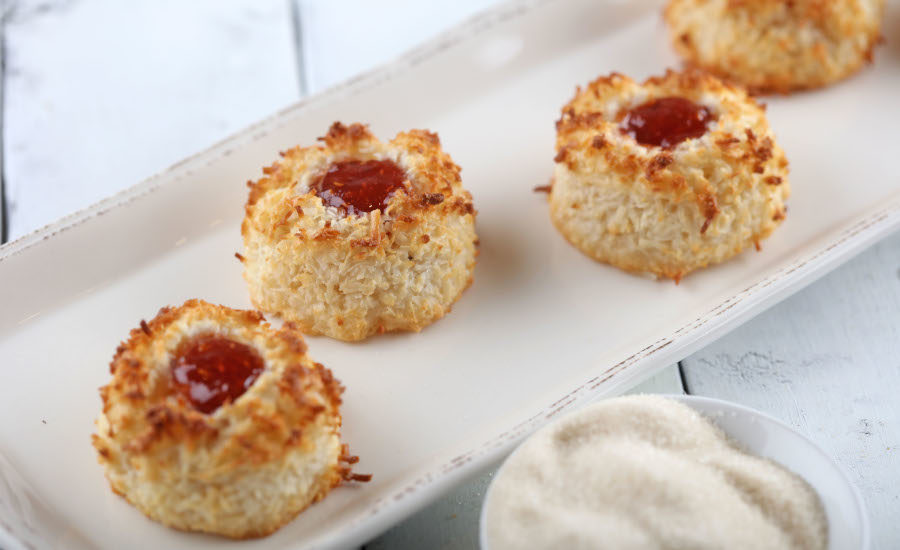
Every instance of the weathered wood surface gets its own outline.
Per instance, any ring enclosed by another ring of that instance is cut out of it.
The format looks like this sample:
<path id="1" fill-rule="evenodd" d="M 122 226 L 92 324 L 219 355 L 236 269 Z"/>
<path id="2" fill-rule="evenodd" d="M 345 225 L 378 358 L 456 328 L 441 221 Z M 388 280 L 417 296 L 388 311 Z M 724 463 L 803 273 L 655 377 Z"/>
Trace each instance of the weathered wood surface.
<path id="1" fill-rule="evenodd" d="M 5 50 L 3 135 L 4 177 L 11 239 L 123 189 L 296 100 L 299 96 L 297 61 L 289 5 L 283 1 L 230 0 L 226 3 L 216 1 L 86 0 L 46 2 L 6 0 L 3 21 Z"/>
<path id="2" fill-rule="evenodd" d="M 322 90 L 348 78 L 390 61 L 410 48 L 472 15 L 498 2 L 500 0 L 455 0 L 451 2 L 423 2 L 416 0 L 385 0 L 371 1 L 349 0 L 293 0 L 299 15 L 300 39 L 306 84 L 310 93 Z"/>

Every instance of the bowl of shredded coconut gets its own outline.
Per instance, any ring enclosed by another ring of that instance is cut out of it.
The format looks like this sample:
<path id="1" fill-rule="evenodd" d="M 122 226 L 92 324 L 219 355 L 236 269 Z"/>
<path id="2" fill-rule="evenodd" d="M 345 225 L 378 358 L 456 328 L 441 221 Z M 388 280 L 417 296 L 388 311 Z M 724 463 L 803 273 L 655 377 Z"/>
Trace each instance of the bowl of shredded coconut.
<path id="1" fill-rule="evenodd" d="M 780 421 L 740 405 L 703 397 L 638 395 L 608 399 L 583 408 L 540 429 L 511 454 L 495 476 L 482 507 L 480 540 L 483 550 L 563 548 L 656 549 L 711 549 L 728 548 L 782 550 L 868 549 L 870 544 L 869 522 L 861 496 L 845 474 L 818 446 Z"/>

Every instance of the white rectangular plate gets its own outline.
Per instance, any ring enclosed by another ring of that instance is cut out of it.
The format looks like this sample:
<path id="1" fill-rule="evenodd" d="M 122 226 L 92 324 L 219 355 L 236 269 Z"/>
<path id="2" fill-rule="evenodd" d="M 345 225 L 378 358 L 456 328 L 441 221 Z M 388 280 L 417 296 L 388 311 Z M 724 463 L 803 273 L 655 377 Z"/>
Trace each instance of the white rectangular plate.
<path id="1" fill-rule="evenodd" d="M 463 168 L 464 183 L 475 196 L 481 252 L 474 282 L 449 316 L 417 334 L 381 336 L 354 345 L 310 337 L 311 356 L 329 366 L 345 384 L 344 438 L 362 459 L 357 471 L 374 473 L 371 484 L 341 487 L 274 535 L 240 545 L 266 549 L 343 547 L 367 540 L 510 450 L 516 442 L 555 415 L 599 397 L 619 393 L 807 284 L 900 225 L 895 131 L 899 124 L 900 52 L 892 41 L 878 51 L 875 65 L 848 81 L 828 89 L 769 101 L 769 119 L 792 164 L 793 195 L 787 220 L 759 252 L 747 252 L 728 263 L 687 277 L 680 285 L 632 276 L 589 260 L 564 242 L 549 222 L 545 200 L 531 189 L 548 181 L 553 165 L 554 121 L 577 85 L 614 70 L 642 78 L 676 65 L 654 2 L 515 1 L 474 19 L 386 67 L 296 105 L 129 190 L 0 249 L 0 370 L 0 546 L 7 548 L 214 548 L 224 544 L 220 538 L 176 532 L 148 520 L 109 490 L 88 439 L 100 404 L 96 389 L 108 380 L 108 360 L 127 331 L 165 305 L 196 297 L 236 307 L 250 307 L 236 252 L 247 182 L 289 145 L 309 144 L 335 120 L 367 122 L 384 139 L 403 129 L 422 127 L 439 131 L 445 148 Z M 888 18 L 886 34 L 897 31 L 896 2 Z M 136 147 L 153 147 L 134 136 Z"/>

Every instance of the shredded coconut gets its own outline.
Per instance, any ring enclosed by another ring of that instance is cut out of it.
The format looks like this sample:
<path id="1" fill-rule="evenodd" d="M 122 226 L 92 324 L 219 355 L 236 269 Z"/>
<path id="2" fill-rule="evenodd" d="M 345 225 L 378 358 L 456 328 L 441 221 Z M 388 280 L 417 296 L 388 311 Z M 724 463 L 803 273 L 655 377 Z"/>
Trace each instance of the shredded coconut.
<path id="1" fill-rule="evenodd" d="M 827 545 L 827 519 L 817 494 L 803 479 L 772 461 L 746 453 L 709 421 L 689 407 L 670 399 L 652 396 L 630 396 L 603 401 L 566 418 L 535 434 L 509 459 L 492 487 L 487 512 L 487 535 L 491 550 L 552 548 L 667 549 L 824 549 Z"/>

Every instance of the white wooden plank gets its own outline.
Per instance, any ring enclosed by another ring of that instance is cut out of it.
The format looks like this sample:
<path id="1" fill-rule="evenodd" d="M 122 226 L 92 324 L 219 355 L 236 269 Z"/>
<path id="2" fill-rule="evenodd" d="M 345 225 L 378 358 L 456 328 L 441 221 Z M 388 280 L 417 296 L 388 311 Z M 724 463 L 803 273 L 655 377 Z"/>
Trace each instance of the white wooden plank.
<path id="1" fill-rule="evenodd" d="M 298 98 L 298 78 L 289 6 L 284 0 L 202 0 L 182 3 L 176 0 L 81 0 L 74 2 L 16 2 L 7 17 L 4 149 L 10 237 L 15 237 L 132 184 Z"/>
<path id="2" fill-rule="evenodd" d="M 388 61 L 431 36 L 496 3 L 501 0 L 457 0 L 453 2 L 423 2 L 416 0 L 381 0 L 374 2 L 355 0 L 294 0 L 299 6 L 304 63 L 308 90 L 313 93 Z"/>
<path id="3" fill-rule="evenodd" d="M 690 393 L 720 398 L 748 405 L 780 418 L 814 440 L 847 471 L 864 495 L 872 522 L 875 548 L 887 549 L 900 548 L 900 525 L 896 520 L 900 490 L 900 401 L 896 398 L 900 382 L 900 234 L 886 240 L 812 286 L 784 302 L 683 362 L 687 387 Z"/>

